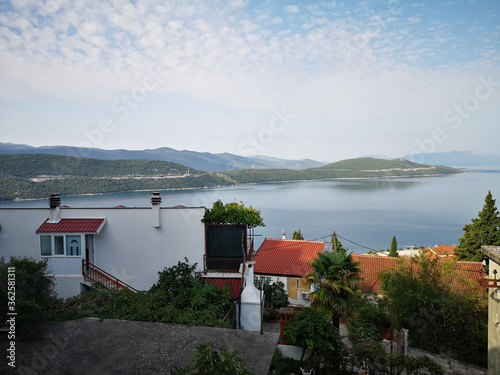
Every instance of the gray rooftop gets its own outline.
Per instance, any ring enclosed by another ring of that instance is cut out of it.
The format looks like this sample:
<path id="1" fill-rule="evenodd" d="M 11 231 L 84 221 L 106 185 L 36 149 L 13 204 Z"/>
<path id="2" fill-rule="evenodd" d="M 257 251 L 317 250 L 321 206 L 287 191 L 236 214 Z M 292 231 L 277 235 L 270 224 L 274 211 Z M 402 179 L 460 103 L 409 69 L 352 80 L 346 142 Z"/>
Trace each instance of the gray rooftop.
<path id="1" fill-rule="evenodd" d="M 190 363 L 198 345 L 213 340 L 217 341 L 215 348 L 223 348 L 237 351 L 247 369 L 257 374 L 267 375 L 279 336 L 279 332 L 267 332 L 263 334 L 238 330 L 206 327 L 192 327 L 159 323 L 106 320 L 100 321 L 91 317 L 78 320 L 45 325 L 43 340 L 28 342 L 18 342 L 16 346 L 16 366 L 19 373 L 34 374 L 168 374 L 173 367 L 183 367 Z"/>

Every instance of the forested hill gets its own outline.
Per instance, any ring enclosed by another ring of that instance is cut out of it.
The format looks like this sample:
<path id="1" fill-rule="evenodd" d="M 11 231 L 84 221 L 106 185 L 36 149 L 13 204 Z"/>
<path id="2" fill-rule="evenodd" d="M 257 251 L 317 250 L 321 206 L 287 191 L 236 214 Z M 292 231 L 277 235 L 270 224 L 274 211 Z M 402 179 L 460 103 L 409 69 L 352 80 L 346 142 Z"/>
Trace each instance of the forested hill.
<path id="1" fill-rule="evenodd" d="M 93 194 L 139 190 L 154 190 L 211 187 L 239 184 L 330 179 L 434 176 L 462 172 L 457 169 L 449 167 L 421 165 L 404 159 L 387 160 L 371 158 L 362 158 L 345 160 L 318 167 L 299 170 L 285 169 L 249 169 L 218 172 L 204 172 L 174 163 L 154 160 L 105 160 L 55 155 L 35 154 L 15 154 L 13 155 L 0 155 L 0 200 L 26 199 L 47 197 L 52 193 L 58 193 L 62 195 Z"/>
<path id="2" fill-rule="evenodd" d="M 277 169 L 269 170 L 248 169 L 244 170 L 237 170 L 224 172 L 224 174 L 238 183 L 249 183 L 291 181 L 323 179 L 369 178 L 411 177 L 444 175 L 463 172 L 461 170 L 454 168 L 442 166 L 432 166 L 419 164 L 403 159 L 388 160 L 372 158 L 355 158 L 336 162 L 319 167 L 300 170 Z"/>
<path id="3" fill-rule="evenodd" d="M 58 193 L 62 195 L 93 194 L 139 190 L 174 189 L 221 186 L 229 184 L 224 176 L 200 171 L 174 163 L 154 160 L 106 160 L 43 154 L 15 154 L 13 155 L 0 155 L 0 200 L 26 199 L 47 197 L 52 193 Z"/>

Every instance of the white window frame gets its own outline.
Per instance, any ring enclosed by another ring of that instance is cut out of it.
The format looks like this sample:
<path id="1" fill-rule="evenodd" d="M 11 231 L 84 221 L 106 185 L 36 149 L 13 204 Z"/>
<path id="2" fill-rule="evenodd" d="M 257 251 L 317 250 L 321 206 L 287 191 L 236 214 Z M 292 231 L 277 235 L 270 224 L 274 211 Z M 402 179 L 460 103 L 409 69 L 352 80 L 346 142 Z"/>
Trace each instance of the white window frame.
<path id="1" fill-rule="evenodd" d="M 67 233 L 69 234 L 63 233 L 52 233 L 48 234 L 44 233 L 39 235 L 39 242 L 38 240 L 39 248 L 39 253 L 41 258 L 65 258 L 63 257 L 72 258 L 76 258 L 80 257 L 80 258 L 84 256 L 83 251 L 85 244 L 85 235 L 81 233 Z M 80 255 L 67 255 L 67 236 L 80 236 Z M 42 249 L 41 240 L 42 236 L 50 236 L 51 240 L 51 255 L 42 255 Z M 55 252 L 56 248 L 55 243 L 55 237 L 62 237 L 63 250 L 63 254 L 56 254 Z"/>

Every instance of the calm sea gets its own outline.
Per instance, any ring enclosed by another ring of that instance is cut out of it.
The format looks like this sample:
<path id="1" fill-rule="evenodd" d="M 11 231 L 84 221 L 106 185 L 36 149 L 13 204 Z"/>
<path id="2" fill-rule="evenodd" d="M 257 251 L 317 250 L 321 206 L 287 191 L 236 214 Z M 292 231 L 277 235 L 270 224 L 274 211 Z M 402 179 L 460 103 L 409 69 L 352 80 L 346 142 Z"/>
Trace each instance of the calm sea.
<path id="1" fill-rule="evenodd" d="M 491 190 L 494 199 L 500 198 L 500 173 L 471 172 L 447 176 L 418 178 L 318 181 L 266 184 L 207 189 L 162 191 L 162 207 L 179 205 L 211 207 L 213 202 L 220 198 L 223 202 L 243 201 L 248 206 L 260 210 L 266 227 L 256 229 L 256 244 L 260 245 L 264 238 L 281 238 L 283 228 L 287 233 L 287 238 L 291 238 L 293 231 L 300 229 L 307 240 L 319 239 L 326 240 L 335 230 L 343 245 L 356 253 L 365 253 L 371 249 L 389 249 L 393 235 L 397 239 L 398 247 L 458 244 L 463 234 L 463 227 L 483 209 L 485 195 Z M 131 207 L 144 207 L 150 205 L 150 192 L 130 192 L 92 196 L 62 197 L 62 204 L 75 207 L 110 207 L 120 205 Z M 0 207 L 48 207 L 48 199 L 0 203 Z"/>

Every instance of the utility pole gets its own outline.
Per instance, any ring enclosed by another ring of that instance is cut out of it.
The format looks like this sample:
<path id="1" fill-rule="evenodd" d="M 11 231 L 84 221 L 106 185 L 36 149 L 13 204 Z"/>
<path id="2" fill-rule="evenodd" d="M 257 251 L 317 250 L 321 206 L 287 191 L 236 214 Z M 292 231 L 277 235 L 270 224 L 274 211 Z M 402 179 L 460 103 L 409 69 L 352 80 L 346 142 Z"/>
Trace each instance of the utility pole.
<path id="1" fill-rule="evenodd" d="M 333 238 L 334 252 L 337 253 L 337 238 L 336 233 L 337 232 L 333 231 Z"/>

